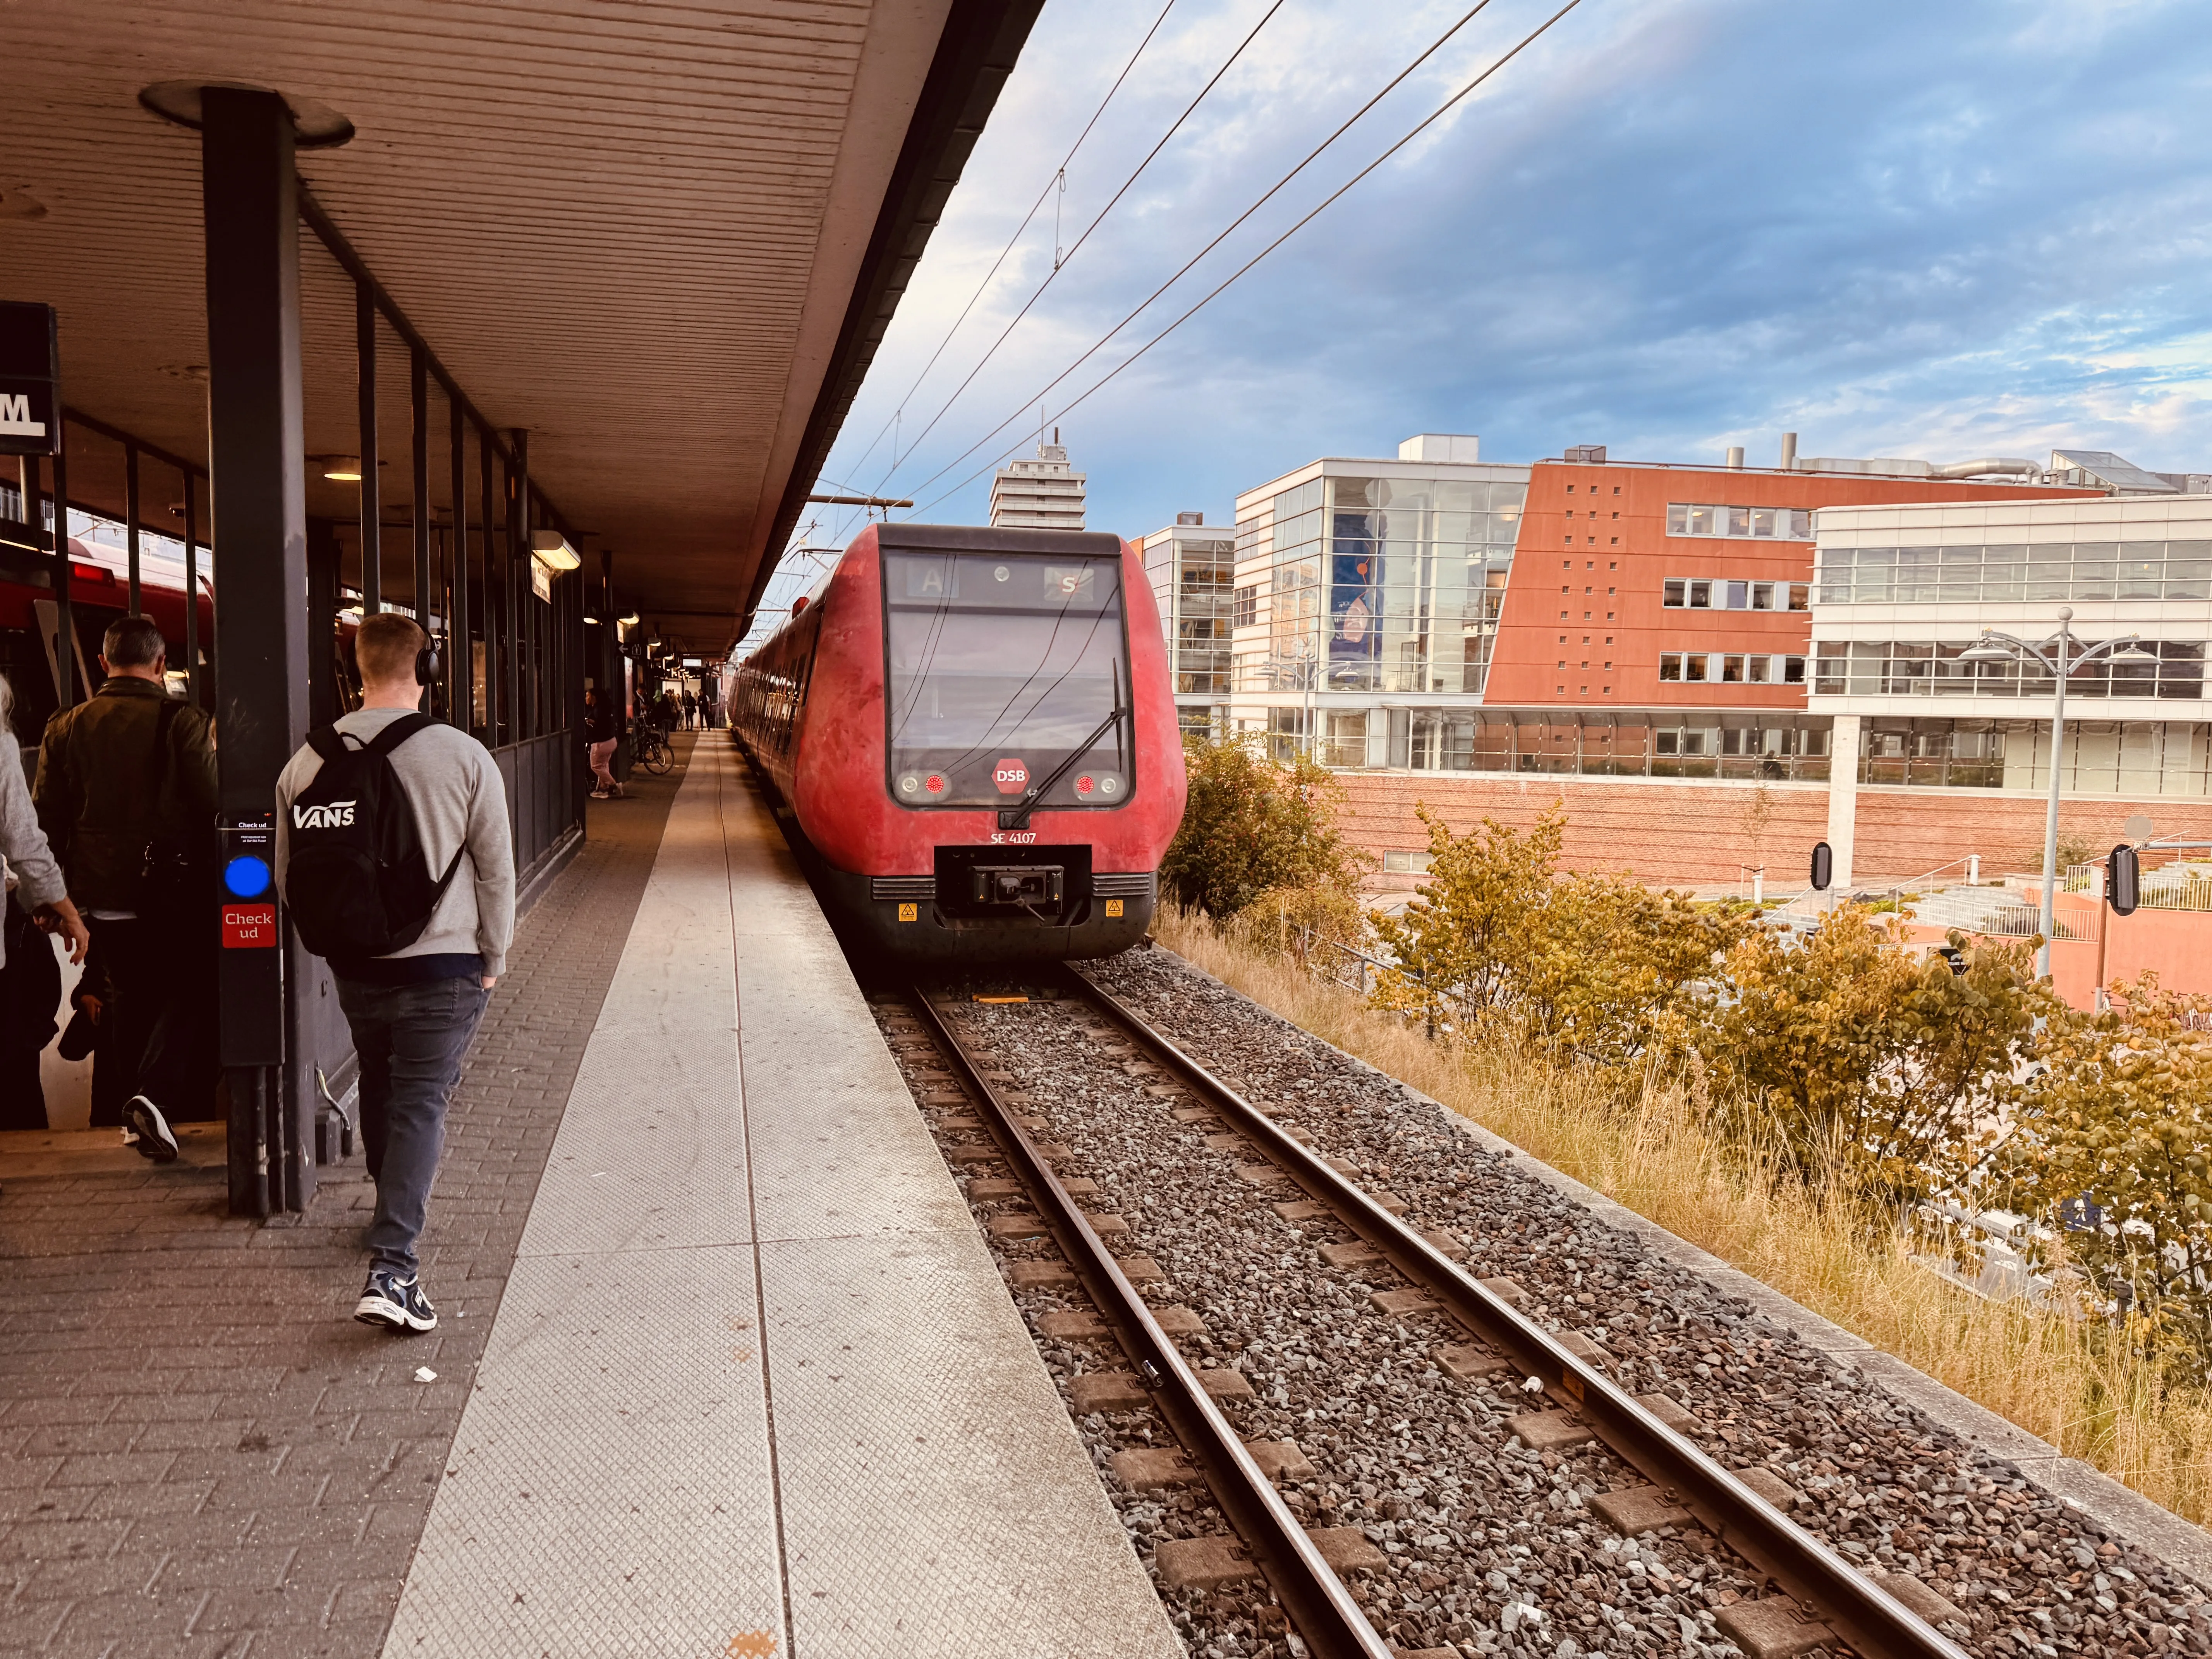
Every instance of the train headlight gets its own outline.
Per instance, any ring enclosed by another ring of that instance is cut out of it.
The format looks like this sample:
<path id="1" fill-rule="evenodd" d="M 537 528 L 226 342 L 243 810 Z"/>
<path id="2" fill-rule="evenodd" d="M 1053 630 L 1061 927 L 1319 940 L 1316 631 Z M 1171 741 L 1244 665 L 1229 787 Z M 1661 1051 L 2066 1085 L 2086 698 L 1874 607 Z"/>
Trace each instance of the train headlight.
<path id="1" fill-rule="evenodd" d="M 919 775 L 909 773 L 900 775 L 896 781 L 896 793 L 902 799 L 916 799 L 921 798 L 922 790 L 922 780 Z"/>
<path id="2" fill-rule="evenodd" d="M 1075 790 L 1079 799 L 1087 804 L 1097 804 L 1118 800 L 1124 791 L 1124 785 L 1116 774 L 1104 772 L 1080 774 L 1075 781 Z"/>

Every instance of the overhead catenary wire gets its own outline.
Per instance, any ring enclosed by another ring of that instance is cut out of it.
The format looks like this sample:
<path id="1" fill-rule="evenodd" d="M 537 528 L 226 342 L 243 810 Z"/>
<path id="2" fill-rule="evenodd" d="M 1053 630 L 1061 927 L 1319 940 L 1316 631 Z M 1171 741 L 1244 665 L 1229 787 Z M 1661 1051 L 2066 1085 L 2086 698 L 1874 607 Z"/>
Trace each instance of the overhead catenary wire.
<path id="1" fill-rule="evenodd" d="M 1479 0 L 1311 150 L 1072 363 L 1028 402 L 1035 403 L 1103 347 L 1340 139 L 1345 134 L 1455 37 L 1492 2 Z M 1003 421 L 909 492 L 917 495 L 1004 429 L 1013 416 Z"/>
<path id="2" fill-rule="evenodd" d="M 1279 12 L 1285 0 L 1274 0 L 1252 28 L 1062 256 L 1056 248 L 1053 269 L 915 439 L 907 447 L 905 454 L 910 456 L 978 375 L 1104 219 L 1109 216 L 1198 107 L 1249 48 L 1261 29 Z M 904 457 L 894 455 L 891 471 L 902 463 Z"/>
<path id="3" fill-rule="evenodd" d="M 1168 0 L 1161 9 L 1044 186 L 909 386 L 895 404 L 892 415 L 852 465 L 855 471 L 899 423 L 907 401 L 912 398 L 942 356 L 1056 186 L 1064 188 L 1065 173 L 1177 2 Z M 893 466 L 896 465 L 898 445 L 894 440 Z"/>
<path id="4" fill-rule="evenodd" d="M 1492 76 L 1503 68 L 1540 37 L 1569 12 L 1580 3 L 1582 0 L 1566 0 L 1563 5 L 1488 67 L 1462 88 L 1437 109 L 1410 130 L 1379 155 L 1345 183 L 1262 248 L 1200 299 L 1128 356 L 1094 383 L 1079 396 L 1060 407 L 1054 416 L 1054 420 L 1063 419 L 1067 414 L 1085 402 L 1126 369 L 1133 365 L 1190 319 L 1263 260 L 1276 249 L 1310 222 L 1322 212 L 1413 141 L 1418 137 L 1469 96 Z M 1164 284 L 1158 289 L 1132 313 L 1080 356 L 1075 362 L 1056 376 L 1036 393 L 1025 399 L 1022 406 L 1012 415 L 1001 421 L 975 444 L 916 486 L 911 488 L 910 494 L 918 496 L 923 489 L 940 477 L 997 434 L 1015 419 L 1025 416 L 1030 405 L 1037 404 L 1042 397 L 1073 373 L 1082 363 L 1097 352 L 1127 325 L 1128 322 L 1139 314 L 1185 273 L 1213 246 L 1218 245 L 1221 238 L 1217 236 L 1214 242 L 1209 244 L 1207 250 L 1203 250 Z M 1002 452 L 991 460 L 985 463 L 984 466 L 971 473 L 947 490 L 941 493 L 923 504 L 917 511 L 926 512 L 981 477 L 984 471 L 988 471 L 1006 455 L 1012 453 L 1012 448 Z M 1468 15 L 1470 18 L 1475 11 L 1480 11 L 1490 0 L 1481 0 L 1480 3 Z M 1302 169 L 1306 163 L 1302 162 L 1299 169 L 1294 169 L 1292 175 L 1289 175 L 1274 188 L 1278 190 L 1298 170 Z M 1241 216 L 1237 223 L 1242 223 L 1253 210 L 1248 210 L 1244 216 Z M 1371 107 L 1371 100 L 1370 105 L 1363 107 L 1361 113 L 1364 113 L 1365 107 Z M 1230 228 L 1232 231 L 1236 227 L 1233 223 Z M 1229 233 L 1225 231 L 1222 234 L 1224 238 Z M 1274 194 L 1274 191 L 1271 189 L 1269 195 Z M 1335 134 L 1328 142 L 1333 143 Z M 1468 20 L 1462 18 L 1462 24 Z M 1255 204 L 1255 210 L 1260 204 Z M 1355 115 L 1353 120 L 1359 118 Z M 1440 40 L 1437 45 L 1443 43 Z"/>

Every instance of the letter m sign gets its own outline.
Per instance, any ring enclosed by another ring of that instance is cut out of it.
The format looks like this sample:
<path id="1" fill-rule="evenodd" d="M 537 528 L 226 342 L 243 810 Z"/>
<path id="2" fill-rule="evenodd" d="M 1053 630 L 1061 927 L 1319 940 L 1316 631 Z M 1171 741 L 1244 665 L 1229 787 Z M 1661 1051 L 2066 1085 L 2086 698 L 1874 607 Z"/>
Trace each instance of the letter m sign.
<path id="1" fill-rule="evenodd" d="M 57 328 L 52 307 L 37 303 L 0 302 L 0 455 L 52 455 L 61 452 Z"/>

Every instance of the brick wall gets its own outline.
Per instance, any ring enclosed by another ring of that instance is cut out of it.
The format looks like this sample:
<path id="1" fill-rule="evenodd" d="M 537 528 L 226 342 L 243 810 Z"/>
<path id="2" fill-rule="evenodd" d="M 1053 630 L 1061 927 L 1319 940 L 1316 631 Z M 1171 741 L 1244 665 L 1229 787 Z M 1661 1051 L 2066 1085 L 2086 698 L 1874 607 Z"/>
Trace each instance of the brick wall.
<path id="1" fill-rule="evenodd" d="M 1414 811 L 1423 803 L 1460 833 L 1486 817 L 1523 830 L 1559 799 L 1569 815 L 1562 863 L 1577 870 L 1628 872 L 1654 884 L 1708 884 L 1736 880 L 1740 866 L 1765 863 L 1777 882 L 1790 880 L 1826 830 L 1827 794 L 1824 785 L 1776 784 L 1764 791 L 1768 820 L 1756 838 L 1750 820 L 1761 793 L 1751 784 L 1644 784 L 1553 776 L 1345 774 L 1346 830 L 1355 842 L 1373 850 L 1425 848 L 1428 842 Z M 1413 878 L 1394 872 L 1382 885 L 1403 888 Z"/>
<path id="2" fill-rule="evenodd" d="M 1885 878 L 1911 878 L 1973 853 L 1981 855 L 1984 878 L 2041 870 L 2046 804 L 2039 795 L 1962 795 L 1942 790 L 1877 789 L 1862 786 L 1858 795 L 1854 865 L 1855 884 Z M 2212 841 L 2212 800 L 2166 799 L 2129 799 L 2116 797 L 2061 800 L 2059 839 L 2075 838 L 2098 854 L 2121 841 L 2126 819 L 2138 812 L 2151 818 L 2156 835 Z"/>
<path id="3" fill-rule="evenodd" d="M 1827 836 L 1828 794 L 1824 785 L 1776 784 L 1765 788 L 1766 822 L 1754 835 L 1757 786 L 1738 783 L 1637 783 L 1550 775 L 1340 774 L 1347 796 L 1343 821 L 1352 842 L 1370 850 L 1425 849 L 1428 843 L 1414 809 L 1423 803 L 1462 833 L 1486 817 L 1524 831 L 1557 799 L 1569 814 L 1562 862 L 1577 870 L 1626 871 L 1650 883 L 1704 885 L 1735 882 L 1741 867 L 1765 863 L 1772 890 L 1790 891 L 1802 885 L 1812 846 Z M 1853 885 L 1915 877 L 1975 853 L 1982 857 L 1984 878 L 2040 868 L 2045 804 L 2039 797 L 1862 787 L 1858 796 Z M 2125 819 L 2138 812 L 2151 817 L 2157 834 L 2212 841 L 2212 800 L 2097 799 L 2063 801 L 2060 832 L 2100 853 L 2121 839 Z M 1401 890 L 1416 878 L 1393 872 L 1374 884 Z"/>

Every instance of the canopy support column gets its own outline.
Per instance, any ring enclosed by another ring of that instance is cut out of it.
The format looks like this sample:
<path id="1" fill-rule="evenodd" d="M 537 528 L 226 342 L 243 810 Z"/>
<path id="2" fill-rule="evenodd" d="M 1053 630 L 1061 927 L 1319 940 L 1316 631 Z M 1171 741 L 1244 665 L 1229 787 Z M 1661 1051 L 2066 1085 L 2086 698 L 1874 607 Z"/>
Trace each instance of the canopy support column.
<path id="1" fill-rule="evenodd" d="M 216 616 L 221 819 L 229 847 L 246 848 L 255 831 L 273 832 L 275 781 L 307 730 L 307 566 L 295 132 L 286 103 L 275 94 L 210 86 L 202 94 L 211 481 L 223 570 L 223 602 Z M 314 1182 L 311 1108 L 288 1054 L 307 1061 L 287 986 L 304 982 L 309 963 L 295 943 L 218 951 L 222 1060 L 230 1088 L 229 1195 L 233 1212 L 257 1215 L 304 1209 Z"/>

